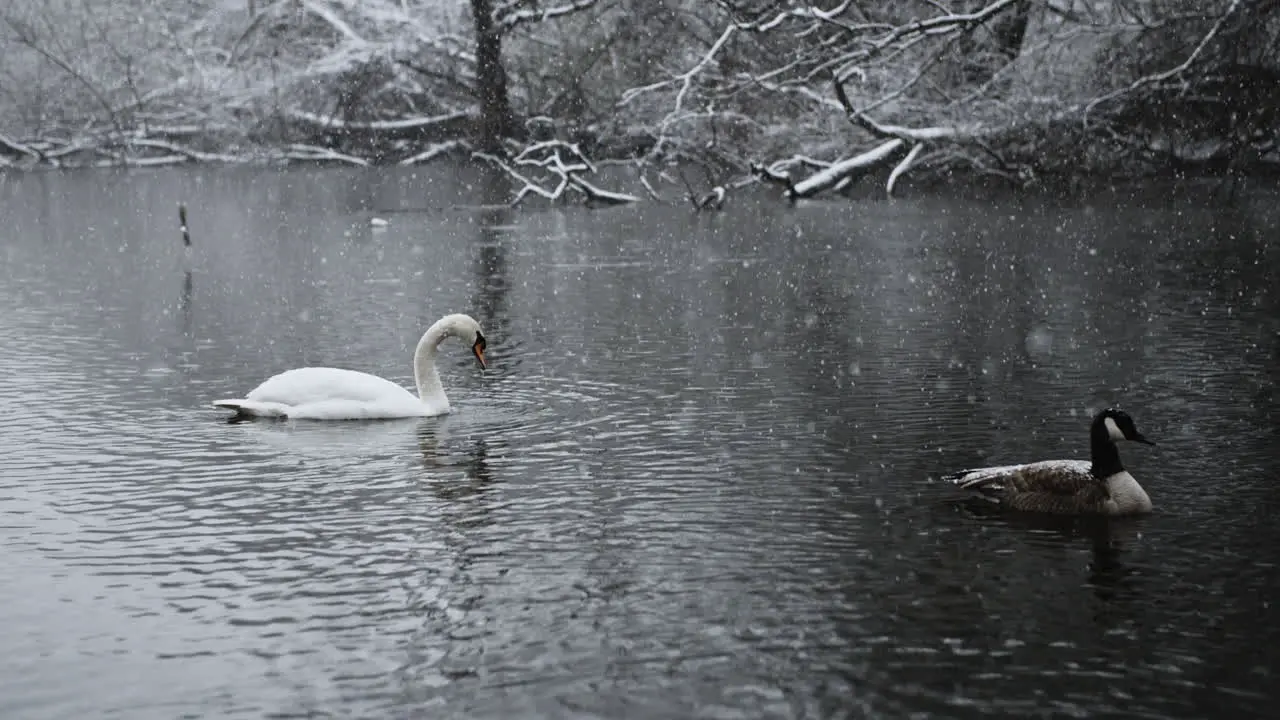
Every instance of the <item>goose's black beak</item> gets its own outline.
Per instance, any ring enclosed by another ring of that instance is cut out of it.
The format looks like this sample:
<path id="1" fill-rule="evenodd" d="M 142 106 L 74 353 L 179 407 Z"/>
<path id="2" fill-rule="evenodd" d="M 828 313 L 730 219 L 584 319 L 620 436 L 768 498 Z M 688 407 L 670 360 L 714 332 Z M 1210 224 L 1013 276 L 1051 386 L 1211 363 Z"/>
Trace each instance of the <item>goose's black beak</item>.
<path id="1" fill-rule="evenodd" d="M 1155 443 L 1147 439 L 1141 434 L 1135 434 L 1135 437 L 1131 439 L 1136 442 L 1152 446 L 1156 445 Z"/>
<path id="2" fill-rule="evenodd" d="M 482 369 L 487 369 L 487 363 L 484 355 L 485 345 L 482 340 L 477 340 L 475 344 L 472 347 L 473 353 L 480 365 Z"/>

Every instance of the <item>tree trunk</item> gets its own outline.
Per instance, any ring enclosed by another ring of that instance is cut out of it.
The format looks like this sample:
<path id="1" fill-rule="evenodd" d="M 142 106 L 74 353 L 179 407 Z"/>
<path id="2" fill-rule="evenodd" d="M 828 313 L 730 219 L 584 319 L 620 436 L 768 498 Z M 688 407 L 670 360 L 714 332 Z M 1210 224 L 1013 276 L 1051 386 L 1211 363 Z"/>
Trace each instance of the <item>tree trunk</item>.
<path id="1" fill-rule="evenodd" d="M 501 153 L 503 139 L 514 135 L 514 119 L 511 112 L 505 68 L 502 63 L 502 32 L 495 24 L 491 0 L 471 0 L 476 32 L 477 94 L 480 107 L 479 146 L 484 152 Z"/>
<path id="2" fill-rule="evenodd" d="M 1032 5 L 1031 0 L 1019 0 L 1012 14 L 998 21 L 994 29 L 999 51 L 1011 60 L 1016 59 L 1019 55 L 1023 46 L 1031 13 Z"/>

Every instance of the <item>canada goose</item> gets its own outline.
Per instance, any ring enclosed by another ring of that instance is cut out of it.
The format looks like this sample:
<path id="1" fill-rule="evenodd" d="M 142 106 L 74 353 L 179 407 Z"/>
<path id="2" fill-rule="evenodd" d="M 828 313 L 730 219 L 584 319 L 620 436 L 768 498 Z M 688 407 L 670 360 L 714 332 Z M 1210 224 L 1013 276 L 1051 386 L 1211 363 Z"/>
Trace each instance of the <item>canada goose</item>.
<path id="1" fill-rule="evenodd" d="M 942 479 L 965 489 L 978 491 L 987 498 L 1013 510 L 1061 514 L 1082 514 L 1127 515 L 1148 513 L 1153 508 L 1150 499 L 1138 482 L 1122 467 L 1116 443 L 1123 439 L 1154 446 L 1138 431 L 1131 417 L 1122 410 L 1108 408 L 1095 415 L 1090 427 L 1091 461 L 1071 460 L 1050 460 L 1017 465 L 968 469 L 946 475 Z"/>

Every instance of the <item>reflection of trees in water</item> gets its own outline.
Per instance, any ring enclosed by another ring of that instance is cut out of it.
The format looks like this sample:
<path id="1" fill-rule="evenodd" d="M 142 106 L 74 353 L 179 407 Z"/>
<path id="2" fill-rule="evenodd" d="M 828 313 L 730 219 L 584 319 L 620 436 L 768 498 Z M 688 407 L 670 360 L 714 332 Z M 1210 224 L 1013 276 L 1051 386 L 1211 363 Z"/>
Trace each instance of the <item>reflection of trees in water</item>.
<path id="1" fill-rule="evenodd" d="M 511 283 L 508 264 L 508 249 L 505 241 L 507 232 L 499 227 L 511 224 L 513 211 L 506 202 L 510 195 L 509 179 L 505 174 L 486 169 L 482 183 L 484 209 L 479 212 L 475 270 L 477 282 L 473 303 L 476 318 L 487 332 L 496 337 L 505 337 L 509 325 L 508 298 Z"/>
<path id="2" fill-rule="evenodd" d="M 436 508 L 442 523 L 439 539 L 447 549 L 452 569 L 437 577 L 425 577 L 422 591 L 413 593 L 410 602 L 425 619 L 418 644 L 424 647 L 438 646 L 442 638 L 451 638 L 444 656 L 434 660 L 413 650 L 406 669 L 406 690 L 411 693 L 419 683 L 413 676 L 421 672 L 440 675 L 450 680 L 475 674 L 481 648 L 462 638 L 478 636 L 489 619 L 484 609 L 492 589 L 486 579 L 475 572 L 478 560 L 491 557 L 495 480 L 489 461 L 489 444 L 480 436 L 469 437 L 452 450 L 443 447 L 448 418 L 423 422 L 418 429 L 418 444 L 423 464 L 422 480 L 426 489 L 438 502 Z M 482 209 L 478 211 L 474 269 L 476 284 L 473 292 L 472 313 L 488 336 L 491 349 L 508 337 L 510 276 L 506 231 L 497 228 L 512 222 L 512 210 L 506 204 L 510 194 L 506 175 L 486 170 L 481 181 Z"/>
<path id="3" fill-rule="evenodd" d="M 184 268 L 176 310 L 177 319 L 176 334 L 166 331 L 162 337 L 166 357 L 165 362 L 185 375 L 191 372 L 190 360 L 197 353 L 196 338 L 198 334 L 194 328 L 194 283 L 192 270 L 189 266 Z"/>
<path id="4" fill-rule="evenodd" d="M 858 449 L 863 436 L 857 427 L 861 421 L 872 420 L 861 414 L 865 408 L 862 403 L 850 403 L 847 369 L 851 359 L 858 356 L 859 350 L 851 338 L 861 335 L 858 327 L 863 317 L 849 312 L 849 299 L 833 288 L 829 273 L 819 272 L 814 268 L 806 268 L 802 282 L 803 290 L 797 295 L 797 305 L 792 313 L 799 325 L 802 350 L 791 361 L 799 364 L 804 371 L 796 375 L 801 381 L 794 392 L 813 395 L 814 402 L 806 406 L 814 422 L 822 422 L 824 417 L 838 417 L 841 421 L 829 429 L 828 440 L 851 450 Z M 805 312 L 812 312 L 812 322 L 805 322 Z"/>
<path id="5" fill-rule="evenodd" d="M 184 275 L 184 280 L 180 297 L 180 308 L 182 320 L 181 330 L 184 337 L 189 337 L 191 334 L 192 312 L 193 286 L 193 274 L 191 270 L 187 269 Z"/>
<path id="6" fill-rule="evenodd" d="M 832 256 L 815 246 L 793 261 L 797 263 L 795 304 L 788 314 L 801 339 L 792 361 L 798 366 L 799 392 L 812 397 L 811 405 L 818 413 L 814 420 L 838 417 L 827 438 L 846 451 L 885 449 L 878 442 L 927 447 L 944 439 L 938 428 L 951 422 L 961 429 L 983 415 L 981 406 L 957 405 L 956 399 L 972 396 L 986 400 L 991 380 L 981 376 L 989 318 L 981 310 L 985 300 L 975 292 L 971 278 L 985 266 L 982 251 L 956 252 L 946 246 L 939 250 L 891 229 L 876 236 L 866 235 L 850 246 L 848 257 Z"/>
<path id="7" fill-rule="evenodd" d="M 441 500 L 458 501 L 482 495 L 493 489 L 494 481 L 488 463 L 488 445 L 482 437 L 477 437 L 465 452 L 465 457 L 460 461 L 440 449 L 440 428 L 437 421 L 425 421 L 418 429 L 418 444 L 424 467 L 424 479 L 430 492 Z M 463 477 L 459 479 L 439 477 L 437 470 L 462 469 Z M 482 514 L 487 517 L 487 512 Z"/>
<path id="8" fill-rule="evenodd" d="M 407 588 L 407 606 L 423 623 L 406 649 L 407 657 L 401 673 L 405 693 L 414 697 L 421 691 L 422 675 L 437 676 L 450 680 L 475 675 L 481 648 L 467 638 L 483 638 L 482 630 L 489 620 L 487 607 L 492 587 L 484 575 L 476 572 L 477 563 L 493 558 L 491 529 L 494 525 L 492 492 L 496 485 L 488 460 L 488 446 L 483 438 L 477 438 L 458 453 L 442 448 L 447 420 L 431 419 L 421 423 L 416 433 L 423 466 L 422 479 L 426 489 L 437 501 L 432 508 L 442 522 L 428 525 L 424 532 L 429 535 L 421 570 Z"/>
<path id="9" fill-rule="evenodd" d="M 951 234 L 929 249 L 937 256 L 928 288 L 934 293 L 929 304 L 938 314 L 933 321 L 940 332 L 939 345 L 948 355 L 943 362 L 955 361 L 952 390 L 958 397 L 973 397 L 970 414 L 987 426 L 1006 427 L 1043 422 L 1045 406 L 1055 408 L 1066 401 L 1061 373 L 1074 365 L 1069 350 L 1074 334 L 1088 331 L 1079 325 L 1079 311 L 1091 293 L 1068 268 L 1078 265 L 1078 247 L 1070 243 L 1045 243 L 1044 236 L 1051 233 L 1050 220 L 1029 208 L 1019 213 L 1016 222 L 997 215 L 960 212 L 944 222 Z M 1090 397 L 1091 386 L 1073 388 L 1073 394 Z M 1029 407 L 1025 398 L 1038 398 L 1040 403 Z"/>

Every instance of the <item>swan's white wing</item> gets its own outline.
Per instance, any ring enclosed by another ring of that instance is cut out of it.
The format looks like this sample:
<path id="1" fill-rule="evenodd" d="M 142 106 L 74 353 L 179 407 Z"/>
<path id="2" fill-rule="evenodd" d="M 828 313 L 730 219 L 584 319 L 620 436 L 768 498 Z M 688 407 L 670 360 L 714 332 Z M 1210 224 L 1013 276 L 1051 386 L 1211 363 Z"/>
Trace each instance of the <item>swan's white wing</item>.
<path id="1" fill-rule="evenodd" d="M 403 398 L 388 398 L 375 402 L 365 402 L 346 399 L 324 400 L 293 407 L 287 413 L 289 418 L 305 420 L 360 420 L 387 419 L 428 416 L 438 414 L 411 394 Z"/>
<path id="2" fill-rule="evenodd" d="M 249 393 L 246 399 L 219 400 L 213 404 L 217 407 L 235 410 L 238 414 L 265 417 L 286 417 L 296 419 L 331 420 L 384 419 L 435 415 L 449 412 L 447 401 L 430 405 L 423 402 L 414 394 L 392 382 L 366 373 L 334 368 L 311 367 L 286 371 L 270 378 Z"/>
<path id="3" fill-rule="evenodd" d="M 345 402 L 367 404 L 399 403 L 407 400 L 420 404 L 417 397 L 402 387 L 388 380 L 362 372 L 326 367 L 308 367 L 286 371 L 274 376 L 265 381 L 247 395 L 247 399 L 262 403 L 275 403 L 295 407 L 319 403 Z"/>

